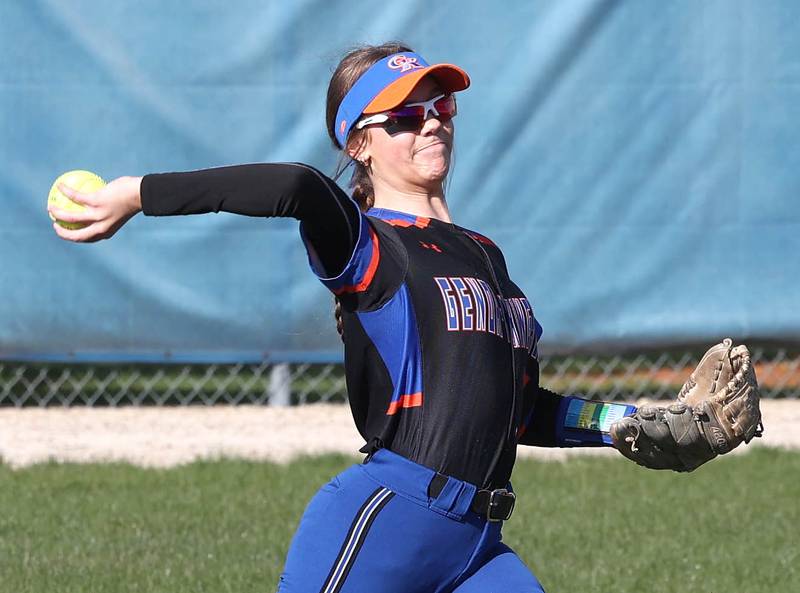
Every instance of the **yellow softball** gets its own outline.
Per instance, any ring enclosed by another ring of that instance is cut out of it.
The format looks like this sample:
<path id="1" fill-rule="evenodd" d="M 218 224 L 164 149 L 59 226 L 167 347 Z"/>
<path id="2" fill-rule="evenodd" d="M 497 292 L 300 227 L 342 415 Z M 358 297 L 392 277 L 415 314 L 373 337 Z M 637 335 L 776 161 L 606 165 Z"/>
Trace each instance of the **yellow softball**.
<path id="1" fill-rule="evenodd" d="M 83 170 L 73 170 L 60 175 L 53 184 L 48 195 L 48 204 L 52 204 L 59 208 L 69 211 L 82 211 L 86 207 L 73 201 L 59 190 L 58 184 L 62 184 L 77 191 L 85 193 L 92 193 L 100 189 L 105 186 L 105 181 L 100 177 L 94 173 Z M 85 225 L 81 223 L 75 223 L 58 220 L 48 211 L 50 218 L 63 227 L 69 229 L 79 229 L 84 227 Z"/>

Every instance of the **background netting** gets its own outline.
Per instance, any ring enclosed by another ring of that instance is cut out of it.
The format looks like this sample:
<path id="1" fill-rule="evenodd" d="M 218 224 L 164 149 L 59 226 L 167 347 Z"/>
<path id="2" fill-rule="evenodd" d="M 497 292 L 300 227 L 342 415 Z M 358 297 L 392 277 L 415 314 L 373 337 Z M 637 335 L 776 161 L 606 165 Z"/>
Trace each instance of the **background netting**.
<path id="1" fill-rule="evenodd" d="M 264 404 L 281 405 L 347 401 L 343 368 L 341 364 L 319 363 L 285 363 L 186 365 L 180 364 L 118 365 L 0 363 L 0 406 L 72 406 Z M 542 384 L 560 393 L 573 393 L 596 399 L 632 401 L 642 398 L 673 399 L 703 353 L 694 351 L 675 351 L 635 355 L 546 357 L 541 361 Z M 800 351 L 756 347 L 752 352 L 763 397 L 800 399 Z"/>

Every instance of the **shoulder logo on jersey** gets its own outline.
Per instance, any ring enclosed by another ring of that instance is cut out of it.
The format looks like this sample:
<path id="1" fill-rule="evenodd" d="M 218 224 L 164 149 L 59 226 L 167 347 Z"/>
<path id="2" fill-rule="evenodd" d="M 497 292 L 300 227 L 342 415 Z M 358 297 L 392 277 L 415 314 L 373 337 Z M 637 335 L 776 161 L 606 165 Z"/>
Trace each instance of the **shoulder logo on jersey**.
<path id="1" fill-rule="evenodd" d="M 434 281 L 439 289 L 444 305 L 446 330 L 452 332 L 484 332 L 493 334 L 512 343 L 514 348 L 523 348 L 535 357 L 537 353 L 537 344 L 540 333 L 540 327 L 535 319 L 532 307 L 526 297 L 500 298 L 484 280 L 468 277 L 435 277 Z"/>
<path id="2" fill-rule="evenodd" d="M 428 249 L 434 251 L 438 253 L 442 253 L 443 252 L 441 248 L 437 245 L 433 243 L 428 243 L 423 241 L 419 241 L 419 243 L 423 248 Z"/>
<path id="3" fill-rule="evenodd" d="M 395 70 L 400 70 L 401 74 L 414 69 L 422 68 L 416 57 L 400 54 L 391 58 L 387 63 L 389 68 Z"/>

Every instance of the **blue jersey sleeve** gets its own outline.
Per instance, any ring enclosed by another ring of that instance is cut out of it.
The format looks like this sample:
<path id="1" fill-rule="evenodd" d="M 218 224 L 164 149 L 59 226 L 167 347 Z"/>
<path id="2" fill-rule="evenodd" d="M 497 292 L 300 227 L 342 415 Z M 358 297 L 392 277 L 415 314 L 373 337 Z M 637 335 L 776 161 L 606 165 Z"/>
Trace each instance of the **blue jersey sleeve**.
<path id="1" fill-rule="evenodd" d="M 392 228 L 384 223 L 359 213 L 358 230 L 352 251 L 347 262 L 337 275 L 329 275 L 322 261 L 316 244 L 309 240 L 303 223 L 300 230 L 308 253 L 311 268 L 321 281 L 342 303 L 349 310 L 371 310 L 386 302 L 400 286 L 407 268 L 407 255 L 401 242 Z"/>

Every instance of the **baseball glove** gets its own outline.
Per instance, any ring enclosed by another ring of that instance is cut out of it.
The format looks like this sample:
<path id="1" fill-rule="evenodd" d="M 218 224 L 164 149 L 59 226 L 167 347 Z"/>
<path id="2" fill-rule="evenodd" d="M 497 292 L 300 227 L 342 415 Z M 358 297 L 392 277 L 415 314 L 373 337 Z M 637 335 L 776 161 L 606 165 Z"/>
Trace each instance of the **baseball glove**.
<path id="1" fill-rule="evenodd" d="M 677 401 L 667 406 L 642 406 L 632 415 L 614 423 L 610 428 L 613 444 L 623 455 L 643 466 L 654 469 L 668 469 L 688 473 L 718 455 L 727 453 L 743 442 L 747 443 L 753 438 L 762 435 L 763 427 L 759 405 L 760 392 L 748 349 L 743 344 L 734 348 L 730 337 L 707 351 L 678 394 Z"/>

